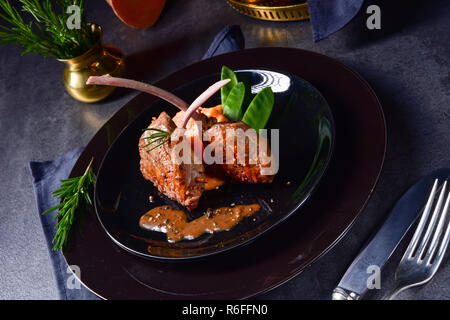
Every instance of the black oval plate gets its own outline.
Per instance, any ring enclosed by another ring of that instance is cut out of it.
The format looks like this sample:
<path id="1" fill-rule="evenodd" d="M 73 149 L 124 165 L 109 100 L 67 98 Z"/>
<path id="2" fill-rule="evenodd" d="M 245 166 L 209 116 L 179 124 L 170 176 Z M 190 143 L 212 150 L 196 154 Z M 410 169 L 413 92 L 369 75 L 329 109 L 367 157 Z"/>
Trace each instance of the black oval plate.
<path id="1" fill-rule="evenodd" d="M 191 212 L 158 192 L 152 183 L 142 177 L 139 167 L 139 159 L 138 142 L 144 128 L 148 126 L 152 118 L 165 111 L 173 116 L 178 110 L 162 100 L 158 100 L 126 127 L 110 147 L 99 169 L 95 191 L 95 210 L 103 228 L 113 241 L 126 250 L 141 257 L 171 260 L 182 260 L 203 257 L 231 249 L 249 242 L 275 226 L 295 212 L 309 197 L 318 184 L 331 159 L 335 137 L 334 122 L 329 106 L 321 94 L 312 85 L 298 77 L 281 72 L 264 70 L 241 70 L 236 72 L 239 78 L 245 77 L 251 81 L 252 91 L 256 92 L 270 85 L 275 93 L 275 106 L 268 124 L 268 128 L 280 128 L 280 162 L 279 170 L 272 184 L 226 184 L 217 190 L 205 191 L 197 208 Z M 206 209 L 232 205 L 259 203 L 262 209 L 230 230 L 205 235 L 193 240 L 186 240 L 175 243 L 167 242 L 166 235 L 159 232 L 144 230 L 139 227 L 139 219 L 146 212 L 154 207 L 166 204 L 185 211 L 190 219 L 194 219 L 202 215 Z M 187 101 L 192 101 L 210 85 L 220 79 L 220 74 L 214 74 L 191 82 L 173 91 L 177 95 Z M 204 106 L 214 106 L 220 103 L 220 95 L 216 94 Z M 149 195 L 154 196 L 155 201 L 150 204 Z"/>

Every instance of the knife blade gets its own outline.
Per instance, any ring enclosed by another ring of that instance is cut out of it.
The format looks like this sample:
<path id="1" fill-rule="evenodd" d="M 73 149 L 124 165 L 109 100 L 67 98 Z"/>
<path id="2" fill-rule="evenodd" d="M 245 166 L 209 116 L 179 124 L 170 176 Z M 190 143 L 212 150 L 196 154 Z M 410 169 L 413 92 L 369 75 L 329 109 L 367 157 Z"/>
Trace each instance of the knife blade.
<path id="1" fill-rule="evenodd" d="M 380 269 L 384 266 L 424 207 L 435 179 L 442 181 L 450 177 L 450 169 L 446 168 L 442 168 L 434 171 L 417 181 L 397 202 L 391 211 L 384 223 L 370 241 L 360 252 L 349 267 L 336 288 L 333 291 L 332 300 L 358 300 L 365 294 L 368 289 L 367 281 L 371 273 L 367 270 L 374 265 Z"/>

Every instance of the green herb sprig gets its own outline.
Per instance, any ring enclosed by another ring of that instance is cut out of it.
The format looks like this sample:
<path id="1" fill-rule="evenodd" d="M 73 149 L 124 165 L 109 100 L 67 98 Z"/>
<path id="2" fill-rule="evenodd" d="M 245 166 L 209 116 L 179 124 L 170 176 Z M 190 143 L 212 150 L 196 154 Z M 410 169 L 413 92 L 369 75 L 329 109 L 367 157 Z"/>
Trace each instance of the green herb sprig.
<path id="1" fill-rule="evenodd" d="M 61 180 L 61 186 L 56 190 L 51 193 L 62 202 L 41 214 L 45 215 L 58 209 L 58 213 L 55 217 L 55 220 L 59 220 L 55 228 L 57 230 L 52 242 L 54 244 L 53 251 L 62 250 L 67 243 L 75 216 L 79 210 L 88 206 L 92 206 L 92 202 L 89 195 L 89 190 L 95 183 L 96 178 L 92 168 L 93 159 L 92 158 L 85 172 L 82 176 Z"/>
<path id="2" fill-rule="evenodd" d="M 149 152 L 157 148 L 170 140 L 170 137 L 171 133 L 160 129 L 154 128 L 146 128 L 142 130 L 145 131 L 156 131 L 148 137 L 143 138 L 149 141 L 149 143 L 142 147 L 145 148 L 156 143 L 151 149 L 147 150 L 147 152 Z"/>
<path id="3" fill-rule="evenodd" d="M 92 32 L 90 25 L 85 21 L 84 12 L 84 0 L 19 0 L 22 6 L 20 11 L 29 14 L 32 21 L 26 22 L 19 11 L 6 0 L 0 0 L 0 44 L 8 44 L 12 43 L 22 45 L 25 49 L 21 54 L 38 54 L 45 57 L 49 56 L 58 59 L 69 59 L 81 55 L 93 47 L 98 40 Z M 80 28 L 71 29 L 67 26 L 67 22 L 72 13 L 67 13 L 67 8 L 75 4 L 80 10 Z"/>

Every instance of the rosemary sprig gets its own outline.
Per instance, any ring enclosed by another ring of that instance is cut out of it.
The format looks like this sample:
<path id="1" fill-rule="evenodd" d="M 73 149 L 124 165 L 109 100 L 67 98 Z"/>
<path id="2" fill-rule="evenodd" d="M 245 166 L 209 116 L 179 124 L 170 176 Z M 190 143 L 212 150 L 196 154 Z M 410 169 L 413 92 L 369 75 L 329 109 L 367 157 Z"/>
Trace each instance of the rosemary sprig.
<path id="1" fill-rule="evenodd" d="M 25 49 L 22 54 L 30 53 L 53 57 L 57 59 L 69 59 L 80 55 L 87 51 L 94 46 L 97 41 L 84 17 L 84 0 L 18 0 L 21 4 L 21 11 L 29 14 L 34 21 L 26 22 L 22 16 L 16 8 L 10 4 L 9 0 L 0 0 L 0 44 L 5 44 L 12 43 L 22 45 Z M 73 5 L 77 6 L 80 10 L 80 29 L 69 29 L 67 22 L 72 13 L 67 13 L 67 8 Z"/>
<path id="2" fill-rule="evenodd" d="M 160 129 L 154 128 L 146 128 L 142 130 L 144 131 L 148 131 L 146 130 L 154 131 L 156 132 L 152 134 L 148 137 L 145 137 L 146 140 L 150 141 L 149 143 L 142 147 L 145 148 L 156 143 L 157 145 L 152 147 L 149 151 L 148 149 L 147 152 L 149 152 L 157 148 L 170 140 L 170 137 L 171 133 Z"/>
<path id="3" fill-rule="evenodd" d="M 82 176 L 61 180 L 61 186 L 51 193 L 57 198 L 61 200 L 61 202 L 53 208 L 49 209 L 42 213 L 44 215 L 54 211 L 58 209 L 58 213 L 55 217 L 55 220 L 59 220 L 55 228 L 57 230 L 52 242 L 54 245 L 53 250 L 62 250 L 67 242 L 74 219 L 75 215 L 79 209 L 88 205 L 91 206 L 92 202 L 89 195 L 89 190 L 95 183 L 96 176 L 93 172 L 92 167 L 93 158 L 92 158 L 85 172 Z"/>

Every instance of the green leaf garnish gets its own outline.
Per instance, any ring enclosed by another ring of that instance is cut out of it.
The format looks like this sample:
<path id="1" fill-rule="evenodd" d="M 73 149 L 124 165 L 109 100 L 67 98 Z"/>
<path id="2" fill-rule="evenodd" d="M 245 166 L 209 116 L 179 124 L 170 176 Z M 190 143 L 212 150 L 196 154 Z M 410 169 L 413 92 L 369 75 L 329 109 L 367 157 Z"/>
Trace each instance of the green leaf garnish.
<path id="1" fill-rule="evenodd" d="M 223 65 L 221 75 L 221 80 L 230 79 L 231 81 L 225 86 L 221 88 L 221 97 L 222 105 L 224 104 L 228 96 L 232 89 L 238 82 L 236 74 L 229 68 Z"/>
<path id="2" fill-rule="evenodd" d="M 225 101 L 222 105 L 223 114 L 231 121 L 239 121 L 242 117 L 243 112 L 242 109 L 244 101 L 246 88 L 243 82 L 238 82 L 232 89 L 228 95 Z"/>
<path id="3" fill-rule="evenodd" d="M 248 107 L 248 106 L 251 102 L 253 98 L 253 96 L 251 92 L 251 84 L 250 80 L 246 77 L 241 77 L 240 80 L 244 83 L 245 89 L 245 94 L 243 106 L 243 112 L 244 110 L 245 112 L 244 107 Z"/>
<path id="4" fill-rule="evenodd" d="M 274 95 L 271 88 L 267 87 L 260 91 L 252 100 L 251 87 L 250 81 L 244 77 L 242 77 L 242 81 L 239 83 L 236 75 L 230 68 L 223 66 L 222 67 L 221 79 L 231 79 L 230 83 L 229 83 L 221 89 L 222 106 L 223 114 L 231 121 L 237 121 L 241 120 L 257 131 L 266 127 L 268 121 L 270 117 L 274 104 Z M 248 105 L 248 109 L 244 111 L 246 105 Z"/>
<path id="5" fill-rule="evenodd" d="M 251 102 L 242 119 L 242 121 L 254 129 L 258 131 L 261 129 L 265 128 L 266 125 L 270 117 L 274 104 L 274 94 L 271 87 L 266 87 L 259 92 Z"/>

